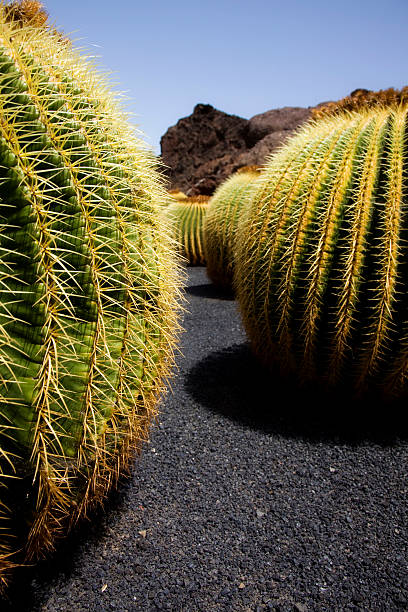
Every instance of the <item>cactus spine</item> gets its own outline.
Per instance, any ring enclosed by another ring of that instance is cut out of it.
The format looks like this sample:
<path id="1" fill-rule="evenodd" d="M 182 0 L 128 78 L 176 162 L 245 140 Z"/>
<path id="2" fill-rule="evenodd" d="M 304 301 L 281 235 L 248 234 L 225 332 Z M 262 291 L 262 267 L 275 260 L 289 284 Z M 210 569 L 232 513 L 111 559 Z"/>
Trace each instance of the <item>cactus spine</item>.
<path id="1" fill-rule="evenodd" d="M 384 394 L 406 392 L 408 367 L 407 320 L 408 257 L 406 237 L 408 224 L 404 203 L 407 158 L 406 141 L 407 104 L 379 106 L 350 113 L 341 113 L 308 124 L 276 154 L 270 158 L 240 229 L 238 249 L 237 291 L 244 322 L 256 353 L 269 363 L 278 363 L 284 371 L 296 371 L 300 379 L 324 381 L 331 385 L 345 380 L 357 391 L 381 387 Z"/>
<path id="2" fill-rule="evenodd" d="M 179 250 L 182 256 L 192 265 L 205 265 L 203 227 L 204 219 L 208 208 L 209 196 L 199 195 L 183 199 L 169 204 L 165 212 L 165 216 L 171 227 L 173 236 L 179 246 Z"/>
<path id="3" fill-rule="evenodd" d="M 52 547 L 53 540 L 106 493 L 148 434 L 149 423 L 156 413 L 156 400 L 172 363 L 173 341 L 177 327 L 178 267 L 158 211 L 160 200 L 166 197 L 151 154 L 137 138 L 104 79 L 58 32 L 10 18 L 9 11 L 0 3 L 0 380 L 0 527 L 0 579 L 6 581 L 8 568 L 25 559 L 32 559 Z M 14 556 L 20 546 L 25 555 Z"/>
<path id="4" fill-rule="evenodd" d="M 234 253 L 237 227 L 242 210 L 251 194 L 254 182 L 259 175 L 260 167 L 256 166 L 245 166 L 228 178 L 219 186 L 210 200 L 204 223 L 204 232 L 205 254 L 208 275 L 214 284 L 227 288 L 232 287 L 234 268 Z"/>

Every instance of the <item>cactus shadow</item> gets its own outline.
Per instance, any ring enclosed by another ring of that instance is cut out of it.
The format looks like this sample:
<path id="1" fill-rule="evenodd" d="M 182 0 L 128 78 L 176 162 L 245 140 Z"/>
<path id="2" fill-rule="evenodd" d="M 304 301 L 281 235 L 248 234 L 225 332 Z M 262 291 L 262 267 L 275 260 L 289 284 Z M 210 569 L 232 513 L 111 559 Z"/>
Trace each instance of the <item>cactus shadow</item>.
<path id="1" fill-rule="evenodd" d="M 375 397 L 353 400 L 347 391 L 325 392 L 317 387 L 299 387 L 294 380 L 284 378 L 265 369 L 252 354 L 248 343 L 234 345 L 209 355 L 193 367 L 187 375 L 185 386 L 187 391 L 194 400 L 213 413 L 221 415 L 239 424 L 273 434 L 319 442 L 324 441 L 355 444 L 371 441 L 379 444 L 390 445 L 401 439 L 408 439 L 408 423 L 403 402 L 381 402 Z"/>
<path id="2" fill-rule="evenodd" d="M 187 294 L 197 297 L 202 297 L 210 299 L 225 300 L 235 300 L 235 296 L 232 290 L 220 288 L 213 284 L 209 283 L 184 287 Z"/>
<path id="3" fill-rule="evenodd" d="M 82 551 L 87 550 L 96 542 L 100 541 L 107 534 L 114 519 L 123 507 L 126 499 L 126 493 L 130 486 L 130 479 L 125 476 L 120 478 L 117 487 L 109 493 L 103 505 L 92 510 L 87 517 L 79 522 L 77 526 L 73 527 L 66 537 L 55 542 L 55 550 L 44 559 L 30 565 L 15 568 L 12 574 L 10 582 L 3 599 L 0 599 L 0 612 L 40 612 L 50 593 L 49 586 L 63 575 L 68 580 L 76 568 Z"/>

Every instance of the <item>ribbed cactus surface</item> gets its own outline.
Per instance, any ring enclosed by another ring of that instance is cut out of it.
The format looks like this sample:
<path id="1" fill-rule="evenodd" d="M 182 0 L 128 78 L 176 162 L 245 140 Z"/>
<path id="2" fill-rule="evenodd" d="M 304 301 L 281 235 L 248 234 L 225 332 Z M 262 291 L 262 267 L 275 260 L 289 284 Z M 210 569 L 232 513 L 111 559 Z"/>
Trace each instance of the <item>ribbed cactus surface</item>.
<path id="1" fill-rule="evenodd" d="M 259 175 L 260 168 L 256 166 L 246 166 L 239 170 L 223 182 L 219 186 L 210 200 L 204 223 L 204 233 L 205 255 L 208 275 L 214 284 L 226 288 L 230 288 L 233 282 L 234 266 L 234 255 L 237 227 L 242 210 L 249 198 L 254 182 Z"/>
<path id="2" fill-rule="evenodd" d="M 204 245 L 203 228 L 204 219 L 208 208 L 209 197 L 201 195 L 185 198 L 169 204 L 165 211 L 165 216 L 170 226 L 172 234 L 177 243 L 180 254 L 192 265 L 203 265 L 205 262 Z"/>
<path id="3" fill-rule="evenodd" d="M 331 385 L 344 381 L 357 391 L 380 388 L 386 393 L 402 394 L 407 391 L 408 353 L 408 280 L 407 153 L 406 138 L 407 104 L 338 114 L 312 123 L 304 128 L 270 159 L 240 229 L 238 240 L 237 286 L 241 312 L 254 349 L 267 363 L 278 363 L 285 371 L 296 371 L 300 379 L 324 381 Z"/>
<path id="4" fill-rule="evenodd" d="M 176 262 L 157 210 L 159 199 L 166 197 L 150 154 L 139 141 L 101 75 L 55 31 L 7 19 L 4 5 L 0 5 L 0 396 L 0 574 L 14 563 L 14 552 L 22 546 L 25 558 L 32 559 L 52 545 L 53 538 L 88 509 L 89 504 L 102 498 L 147 434 L 157 397 L 172 361 L 178 287 Z"/>

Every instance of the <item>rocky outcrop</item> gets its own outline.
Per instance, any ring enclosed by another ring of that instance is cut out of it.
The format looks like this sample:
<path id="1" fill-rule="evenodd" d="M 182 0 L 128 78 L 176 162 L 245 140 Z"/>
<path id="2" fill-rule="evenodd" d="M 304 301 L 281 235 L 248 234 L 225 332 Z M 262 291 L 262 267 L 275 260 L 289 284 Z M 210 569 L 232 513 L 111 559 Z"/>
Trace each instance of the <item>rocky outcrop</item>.
<path id="1" fill-rule="evenodd" d="M 283 107 L 285 108 L 271 110 L 261 114 L 256 115 L 248 121 L 245 132 L 245 138 L 247 145 L 247 151 L 239 155 L 236 160 L 237 167 L 248 165 L 262 165 L 270 154 L 286 141 L 296 128 L 310 118 L 312 108 L 292 107 Z"/>
<path id="2" fill-rule="evenodd" d="M 270 110 L 256 115 L 249 120 L 247 125 L 245 137 L 248 147 L 252 147 L 269 134 L 274 133 L 280 133 L 291 132 L 310 117 L 311 112 L 311 108 L 293 107 L 285 107 L 283 108 Z"/>
<path id="3" fill-rule="evenodd" d="M 190 195 L 211 195 L 216 187 L 235 170 L 245 165 L 262 165 L 270 154 L 292 134 L 296 128 L 311 117 L 316 119 L 341 110 L 352 111 L 364 106 L 406 103 L 408 99 L 408 86 L 398 90 L 391 88 L 375 92 L 365 89 L 356 89 L 348 96 L 336 102 L 322 102 L 314 107 L 286 107 L 267 111 L 256 115 L 249 120 L 222 112 L 209 105 L 198 104 L 190 116 L 179 120 L 175 126 L 169 128 L 161 140 L 162 160 L 167 167 L 170 188 L 179 189 Z"/>
<path id="4" fill-rule="evenodd" d="M 167 172 L 171 187 L 179 189 L 189 195 L 204 194 L 210 195 L 220 181 L 220 177 L 228 176 L 232 170 L 232 160 L 247 149 L 245 137 L 245 130 L 248 120 L 222 112 L 209 105 L 197 104 L 191 116 L 179 120 L 176 125 L 169 128 L 161 140 L 161 150 L 162 160 L 167 168 Z"/>
<path id="5" fill-rule="evenodd" d="M 179 120 L 175 126 L 170 127 L 161 140 L 161 150 L 162 160 L 166 167 L 170 188 L 179 189 L 190 195 L 206 194 L 211 195 L 217 186 L 234 171 L 245 165 L 262 164 L 270 153 L 276 149 L 293 131 L 298 126 L 310 117 L 311 108 L 289 107 L 271 110 L 254 116 L 249 120 L 222 112 L 209 105 L 197 104 L 191 116 Z"/>

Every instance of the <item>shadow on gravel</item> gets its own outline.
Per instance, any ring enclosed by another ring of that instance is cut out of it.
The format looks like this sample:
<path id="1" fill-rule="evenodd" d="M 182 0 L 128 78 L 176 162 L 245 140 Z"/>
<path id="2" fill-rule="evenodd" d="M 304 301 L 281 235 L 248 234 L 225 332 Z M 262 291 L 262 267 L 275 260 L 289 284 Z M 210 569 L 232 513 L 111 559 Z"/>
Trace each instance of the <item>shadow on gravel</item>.
<path id="1" fill-rule="evenodd" d="M 197 297 L 201 297 L 213 299 L 224 300 L 234 300 L 235 298 L 234 294 L 232 290 L 222 289 L 210 283 L 211 284 L 203 284 L 192 286 L 185 287 L 186 293 Z"/>
<path id="2" fill-rule="evenodd" d="M 81 548 L 87 550 L 93 542 L 99 541 L 106 535 L 109 525 L 114 523 L 114 518 L 119 512 L 125 501 L 126 492 L 130 485 L 129 479 L 122 477 L 119 482 L 116 490 L 111 491 L 104 503 L 104 507 L 99 507 L 89 513 L 88 519 L 84 519 L 78 526 L 73 528 L 67 537 L 56 542 L 56 550 L 44 560 L 27 567 L 19 567 L 14 570 L 4 600 L 0 600 L 0 612 L 40 612 L 44 603 L 44 596 L 51 595 L 49 587 L 55 579 L 60 578 L 62 574 L 68 580 L 75 568 Z M 100 580 L 100 576 L 96 576 L 95 581 Z"/>
<path id="3" fill-rule="evenodd" d="M 406 411 L 402 402 L 382 403 L 374 398 L 351 401 L 349 396 L 340 393 L 330 394 L 315 388 L 298 388 L 293 382 L 272 374 L 261 366 L 245 343 L 212 353 L 189 371 L 186 381 L 186 390 L 196 401 L 214 413 L 220 414 L 240 424 L 270 433 L 316 441 L 328 441 L 357 444 L 370 441 L 385 445 L 393 444 L 397 439 L 408 439 Z"/>

